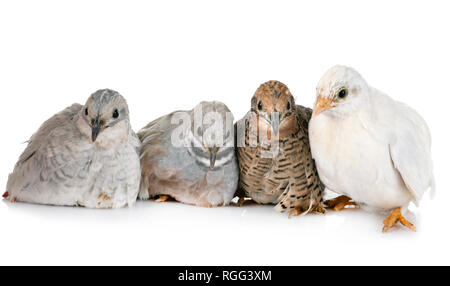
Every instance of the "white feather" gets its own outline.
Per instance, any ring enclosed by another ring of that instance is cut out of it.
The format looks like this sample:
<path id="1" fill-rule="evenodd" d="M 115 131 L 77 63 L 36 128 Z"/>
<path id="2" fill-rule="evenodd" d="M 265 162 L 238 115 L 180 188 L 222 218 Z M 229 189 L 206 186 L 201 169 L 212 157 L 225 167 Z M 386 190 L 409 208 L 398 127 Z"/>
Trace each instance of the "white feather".
<path id="1" fill-rule="evenodd" d="M 390 209 L 407 205 L 412 201 L 418 204 L 425 191 L 431 188 L 434 192 L 434 182 L 431 155 L 431 142 L 430 133 L 425 122 L 415 111 L 404 104 L 397 102 L 374 88 L 370 88 L 355 70 L 344 67 L 335 67 L 332 73 L 328 72 L 324 77 L 319 85 L 318 90 L 321 96 L 333 96 L 333 91 L 340 85 L 345 85 L 354 90 L 342 104 L 338 103 L 336 107 L 320 114 L 310 121 L 310 137 L 312 153 L 317 165 L 320 176 L 327 187 L 335 192 L 350 196 L 356 201 L 378 209 Z M 329 84 L 328 81 L 336 82 L 339 84 Z"/>

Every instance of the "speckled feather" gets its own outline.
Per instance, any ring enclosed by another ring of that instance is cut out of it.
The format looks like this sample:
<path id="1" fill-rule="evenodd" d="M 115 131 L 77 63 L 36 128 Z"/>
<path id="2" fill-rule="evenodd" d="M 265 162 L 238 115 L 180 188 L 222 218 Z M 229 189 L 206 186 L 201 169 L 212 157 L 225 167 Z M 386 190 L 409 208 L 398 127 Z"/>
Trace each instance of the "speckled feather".
<path id="1" fill-rule="evenodd" d="M 259 89 L 261 96 L 257 92 L 252 100 L 252 109 L 243 120 L 245 120 L 245 147 L 239 147 L 237 151 L 240 169 L 240 188 L 244 190 L 247 196 L 261 204 L 274 203 L 278 211 L 292 211 L 297 208 L 303 214 L 322 206 L 324 187 L 320 180 L 310 151 L 308 135 L 308 124 L 313 110 L 298 105 L 292 111 L 292 118 L 280 132 L 279 141 L 280 153 L 274 158 L 265 158 L 261 157 L 262 152 L 270 152 L 271 145 L 264 146 L 255 141 L 257 137 L 258 130 L 252 130 L 248 119 L 251 113 L 257 111 L 254 107 L 256 97 L 262 96 L 262 99 L 271 98 L 265 102 L 273 101 L 278 106 L 277 101 L 289 100 L 293 103 L 292 95 L 284 84 L 275 81 L 271 81 L 262 85 Z M 286 97 L 278 96 L 285 93 Z"/>

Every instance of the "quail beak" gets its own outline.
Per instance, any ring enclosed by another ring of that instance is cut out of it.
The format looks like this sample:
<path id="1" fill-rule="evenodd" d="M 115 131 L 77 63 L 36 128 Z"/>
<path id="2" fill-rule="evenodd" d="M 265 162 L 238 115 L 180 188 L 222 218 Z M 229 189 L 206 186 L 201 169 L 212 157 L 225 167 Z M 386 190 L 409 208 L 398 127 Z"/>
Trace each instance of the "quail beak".
<path id="1" fill-rule="evenodd" d="M 277 135 L 279 131 L 280 119 L 275 117 L 277 117 L 280 115 L 277 113 L 272 113 L 271 118 L 271 125 L 275 135 Z"/>
<path id="2" fill-rule="evenodd" d="M 96 118 L 93 123 L 92 126 L 92 141 L 95 142 L 100 132 L 100 127 L 99 118 Z"/>
<path id="3" fill-rule="evenodd" d="M 317 100 L 312 117 L 314 117 L 327 110 L 333 107 L 332 104 L 332 100 L 326 97 L 318 96 Z"/>
<path id="4" fill-rule="evenodd" d="M 211 148 L 210 149 L 210 168 L 211 170 L 214 169 L 216 160 L 217 153 L 219 149 L 218 147 L 213 147 Z"/>

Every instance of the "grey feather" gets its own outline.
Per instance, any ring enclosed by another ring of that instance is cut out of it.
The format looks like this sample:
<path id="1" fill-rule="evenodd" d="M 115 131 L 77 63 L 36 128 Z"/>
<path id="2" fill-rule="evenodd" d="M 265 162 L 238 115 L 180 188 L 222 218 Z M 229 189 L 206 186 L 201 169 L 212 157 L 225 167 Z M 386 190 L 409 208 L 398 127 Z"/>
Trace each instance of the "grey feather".
<path id="1" fill-rule="evenodd" d="M 137 196 L 140 180 L 140 167 L 139 162 L 140 142 L 132 130 L 129 123 L 128 110 L 125 99 L 116 92 L 109 90 L 100 90 L 92 95 L 85 106 L 75 104 L 58 113 L 42 124 L 38 131 L 30 139 L 28 145 L 20 157 L 13 171 L 9 177 L 7 185 L 7 192 L 11 200 L 43 204 L 74 206 L 78 205 L 93 208 L 115 208 L 133 204 Z M 106 123 L 121 121 L 121 124 L 105 125 L 104 129 L 94 143 L 90 137 L 92 130 L 84 109 L 88 107 L 95 108 L 96 114 L 101 114 Z M 125 110 L 119 119 L 110 119 L 110 109 L 121 107 Z"/>
<path id="2" fill-rule="evenodd" d="M 193 147 L 189 145 L 177 147 L 172 144 L 172 132 L 180 126 L 171 122 L 181 113 L 187 114 L 191 120 L 190 129 L 185 131 L 195 138 L 202 140 L 202 136 L 196 133 L 193 122 L 194 110 L 184 112 L 177 111 L 157 119 L 142 129 L 138 134 L 143 144 L 141 155 L 142 179 L 142 187 L 139 196 L 142 200 L 161 195 L 168 195 L 183 203 L 201 206 L 215 206 L 229 204 L 234 196 L 238 182 L 238 167 L 233 143 L 229 148 L 223 147 L 217 155 L 217 159 L 221 160 L 221 164 L 216 166 L 212 169 L 204 163 L 208 155 L 203 146 Z M 202 102 L 203 114 L 213 111 L 217 112 L 224 118 L 229 109 L 223 104 L 218 102 Z M 211 126 L 204 123 L 201 127 L 205 129 Z M 233 142 L 234 136 L 228 134 Z M 222 132 L 226 138 L 226 133 Z"/>

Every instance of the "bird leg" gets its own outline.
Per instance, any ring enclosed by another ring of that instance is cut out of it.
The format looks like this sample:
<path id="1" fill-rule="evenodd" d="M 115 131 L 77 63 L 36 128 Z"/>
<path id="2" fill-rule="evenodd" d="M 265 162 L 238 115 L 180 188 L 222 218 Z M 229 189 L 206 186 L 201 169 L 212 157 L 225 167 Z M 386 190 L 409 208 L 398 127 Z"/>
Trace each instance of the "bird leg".
<path id="1" fill-rule="evenodd" d="M 253 200 L 246 200 L 246 195 L 245 191 L 241 188 L 240 188 L 236 191 L 235 196 L 236 197 L 238 197 L 238 202 L 233 205 L 240 207 L 247 205 L 257 203 Z"/>
<path id="2" fill-rule="evenodd" d="M 330 208 L 334 210 L 335 211 L 340 211 L 344 209 L 346 205 L 352 205 L 357 206 L 356 202 L 352 201 L 353 200 L 349 197 L 345 196 L 340 196 L 331 200 L 325 201 L 325 204 L 327 208 Z"/>
<path id="3" fill-rule="evenodd" d="M 290 212 L 289 217 L 290 219 L 293 216 L 299 216 L 303 213 L 303 209 L 301 207 L 297 207 L 295 208 Z"/>
<path id="4" fill-rule="evenodd" d="M 256 202 L 254 200 L 250 199 L 251 200 L 246 200 L 245 197 L 239 197 L 238 202 L 237 201 L 236 206 L 241 207 L 246 206 L 244 205 L 249 205 L 256 204 Z"/>
<path id="5" fill-rule="evenodd" d="M 385 233 L 389 231 L 398 221 L 403 225 L 407 227 L 413 231 L 416 231 L 416 227 L 411 223 L 404 218 L 401 212 L 401 208 L 395 208 L 391 213 L 388 218 L 385 219 L 384 222 L 383 232 Z"/>
<path id="6" fill-rule="evenodd" d="M 290 218 L 293 216 L 298 216 L 302 215 L 305 211 L 300 207 L 296 207 L 290 212 L 289 217 Z M 326 210 L 320 204 L 312 208 L 310 212 L 313 213 L 317 213 L 326 214 Z"/>
<path id="7" fill-rule="evenodd" d="M 165 202 L 170 199 L 170 196 L 166 195 L 161 195 L 154 201 L 159 203 L 161 202 Z"/>
<path id="8" fill-rule="evenodd" d="M 2 196 L 2 197 L 6 199 L 7 197 L 8 199 L 9 194 L 7 190 Z"/>
<path id="9" fill-rule="evenodd" d="M 314 209 L 313 207 L 312 212 L 316 213 L 325 214 L 326 214 L 326 210 L 323 208 L 322 204 L 317 205 Z"/>
<path id="10" fill-rule="evenodd" d="M 245 197 L 239 197 L 238 199 L 237 206 L 242 207 L 245 203 Z"/>

